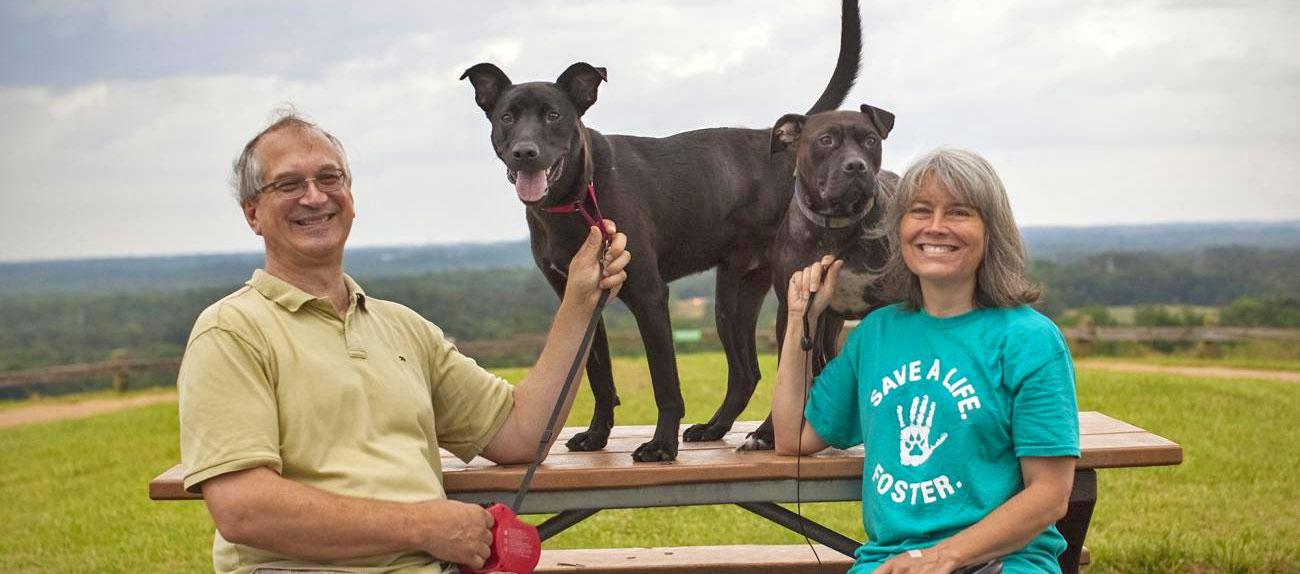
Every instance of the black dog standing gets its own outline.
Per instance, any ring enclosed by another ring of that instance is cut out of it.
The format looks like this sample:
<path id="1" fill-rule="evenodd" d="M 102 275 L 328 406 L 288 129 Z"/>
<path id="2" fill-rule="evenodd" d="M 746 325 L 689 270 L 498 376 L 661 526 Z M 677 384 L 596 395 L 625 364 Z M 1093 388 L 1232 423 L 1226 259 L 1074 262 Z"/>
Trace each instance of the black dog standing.
<path id="1" fill-rule="evenodd" d="M 633 256 L 620 297 L 636 318 L 649 365 L 658 413 L 655 436 L 632 453 L 636 461 L 675 460 L 678 448 L 677 430 L 684 413 L 668 311 L 668 281 L 717 267 L 715 321 L 729 363 L 726 399 L 707 423 L 691 426 L 682 435 L 687 442 L 721 439 L 748 402 L 760 377 L 754 338 L 759 308 L 770 286 L 769 248 L 792 194 L 793 158 L 788 154 L 770 154 L 769 130 L 720 128 L 692 131 L 664 138 L 603 135 L 582 125 L 581 117 L 596 100 L 599 83 L 607 78 L 605 70 L 581 62 L 568 67 L 555 82 L 513 83 L 498 67 L 482 62 L 464 73 L 474 86 L 476 102 L 492 122 L 491 142 L 526 209 L 534 260 L 556 292 L 563 293 L 567 265 L 598 212 L 618 223 Z M 587 367 L 596 405 L 588 430 L 574 436 L 566 445 L 572 450 L 596 450 L 606 446 L 618 400 L 613 384 L 604 322 L 597 329 Z M 840 52 L 833 76 L 810 114 L 836 109 L 852 87 L 860 61 L 860 24 L 856 0 L 844 0 Z"/>
<path id="2" fill-rule="evenodd" d="M 828 254 L 845 261 L 828 311 L 823 313 L 815 332 L 809 334 L 816 346 L 811 351 L 814 375 L 837 353 L 837 340 L 845 319 L 859 319 L 883 303 L 874 281 L 887 259 L 889 244 L 880 227 L 888 204 L 897 188 L 899 176 L 881 169 L 882 145 L 894 125 L 894 114 L 863 104 L 860 112 L 840 111 L 806 117 L 795 113 L 784 116 L 773 127 L 771 141 L 773 154 L 795 145 L 796 171 L 793 196 L 771 249 L 772 284 L 778 297 L 777 348 L 781 350 L 787 325 L 787 286 L 792 274 Z M 770 449 L 774 443 L 770 416 L 749 438 L 742 448 L 757 450 Z"/>

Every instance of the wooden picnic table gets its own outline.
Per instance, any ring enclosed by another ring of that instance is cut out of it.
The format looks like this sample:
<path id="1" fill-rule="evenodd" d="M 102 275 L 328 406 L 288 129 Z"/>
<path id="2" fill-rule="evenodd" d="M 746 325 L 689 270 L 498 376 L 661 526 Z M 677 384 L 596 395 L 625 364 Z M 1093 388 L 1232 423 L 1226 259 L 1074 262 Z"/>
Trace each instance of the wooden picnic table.
<path id="1" fill-rule="evenodd" d="M 621 426 L 614 429 L 606 449 L 593 452 L 570 452 L 562 445 L 568 437 L 584 428 L 566 427 L 543 465 L 538 468 L 521 514 L 556 513 L 538 528 L 544 540 L 603 509 L 722 504 L 735 504 L 796 531 L 806 527 L 810 538 L 849 555 L 860 543 L 797 515 L 776 503 L 851 501 L 861 501 L 863 463 L 861 447 L 844 451 L 832 449 L 806 457 L 780 456 L 771 451 L 752 452 L 735 450 L 759 423 L 739 421 L 722 441 L 682 443 L 676 461 L 657 463 L 633 463 L 629 453 L 652 436 L 654 426 Z M 1077 571 L 1080 553 L 1097 497 L 1096 469 L 1175 465 L 1183 459 L 1180 445 L 1127 423 L 1096 412 L 1080 412 L 1081 452 L 1068 514 L 1057 524 L 1070 546 L 1061 560 L 1065 572 Z M 527 465 L 497 465 L 479 458 L 467 464 L 444 451 L 442 459 L 445 488 L 450 498 L 472 503 L 511 502 Z M 155 500 L 197 499 L 202 496 L 185 492 L 182 485 L 183 470 L 178 464 L 150 482 L 150 497 Z"/>

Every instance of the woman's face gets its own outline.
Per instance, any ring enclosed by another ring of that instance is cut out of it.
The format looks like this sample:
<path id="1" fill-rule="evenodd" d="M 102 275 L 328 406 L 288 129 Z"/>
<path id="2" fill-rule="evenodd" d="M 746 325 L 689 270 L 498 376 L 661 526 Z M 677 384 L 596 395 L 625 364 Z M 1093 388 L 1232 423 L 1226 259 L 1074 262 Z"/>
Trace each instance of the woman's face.
<path id="1" fill-rule="evenodd" d="M 974 207 L 957 201 L 933 176 L 925 176 L 917 194 L 905 212 L 900 223 L 901 249 L 905 264 L 920 280 L 923 291 L 935 288 L 945 289 L 968 288 L 973 292 L 978 269 L 983 257 L 985 246 L 985 225 L 980 215 Z"/>

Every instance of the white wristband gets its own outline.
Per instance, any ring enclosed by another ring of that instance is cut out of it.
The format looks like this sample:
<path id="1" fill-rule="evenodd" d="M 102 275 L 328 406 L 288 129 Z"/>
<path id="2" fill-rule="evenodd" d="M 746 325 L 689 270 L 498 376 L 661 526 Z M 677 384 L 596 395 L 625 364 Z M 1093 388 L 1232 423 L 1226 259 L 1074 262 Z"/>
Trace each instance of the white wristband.
<path id="1" fill-rule="evenodd" d="M 912 549 L 907 551 L 909 556 L 915 558 L 922 558 L 922 552 L 916 549 Z"/>

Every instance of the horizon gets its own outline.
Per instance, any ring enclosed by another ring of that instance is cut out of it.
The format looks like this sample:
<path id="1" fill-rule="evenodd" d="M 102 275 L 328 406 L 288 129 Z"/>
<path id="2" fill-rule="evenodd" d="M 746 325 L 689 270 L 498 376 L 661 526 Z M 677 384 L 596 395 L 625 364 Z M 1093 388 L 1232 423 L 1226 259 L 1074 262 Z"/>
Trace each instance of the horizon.
<path id="1" fill-rule="evenodd" d="M 349 154 L 359 217 L 351 235 L 354 247 L 504 241 L 528 235 L 521 205 L 488 143 L 489 127 L 460 72 L 479 61 L 495 62 L 516 82 L 551 79 L 575 60 L 609 68 L 609 78 L 583 122 L 603 133 L 660 136 L 712 126 L 768 128 L 782 113 L 805 110 L 827 82 L 838 47 L 838 2 L 640 0 L 617 4 L 544 2 L 518 6 L 496 0 L 446 5 L 404 0 L 373 6 L 327 0 L 304 11 L 297 5 L 110 0 L 88 5 L 29 2 L 0 3 L 0 46 L 11 56 L 0 63 L 0 171 L 8 179 L 0 195 L 0 262 L 252 252 L 261 248 L 227 189 L 229 162 L 285 102 L 344 141 Z M 1144 1 L 1116 4 L 1006 0 L 995 4 L 861 2 L 864 63 L 843 110 L 867 102 L 895 113 L 898 123 L 885 144 L 884 167 L 897 172 L 925 151 L 944 144 L 969 148 L 988 158 L 1005 182 L 1017 220 L 1028 227 L 1300 219 L 1300 110 L 1300 3 L 1272 0 L 1229 3 Z"/>
<path id="2" fill-rule="evenodd" d="M 264 250 L 258 249 L 239 250 L 150 253 L 125 255 L 81 256 L 41 259 L 20 259 L 14 260 L 0 259 L 0 266 L 55 263 L 105 262 L 127 260 L 166 259 L 181 259 L 199 257 L 237 257 L 264 256 Z M 1300 230 L 1300 219 L 1262 220 L 1174 221 L 1168 222 L 1078 225 L 1018 225 L 1022 233 L 1033 230 L 1082 230 L 1175 227 L 1268 225 L 1273 226 L 1293 226 Z M 474 247 L 519 242 L 528 243 L 529 236 L 494 240 L 360 245 L 349 243 L 344 253 L 361 250 L 441 248 L 460 246 Z M 1294 248 L 1300 248 L 1299 242 Z"/>

